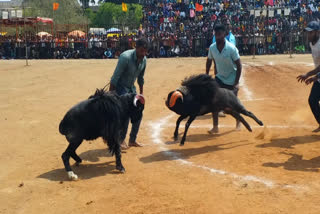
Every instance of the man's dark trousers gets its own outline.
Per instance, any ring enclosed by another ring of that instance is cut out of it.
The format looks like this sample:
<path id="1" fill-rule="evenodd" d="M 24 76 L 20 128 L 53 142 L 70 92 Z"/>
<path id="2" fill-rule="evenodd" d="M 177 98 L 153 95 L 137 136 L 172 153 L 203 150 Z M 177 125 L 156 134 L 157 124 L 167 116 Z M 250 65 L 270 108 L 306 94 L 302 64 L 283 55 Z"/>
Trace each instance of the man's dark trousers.
<path id="1" fill-rule="evenodd" d="M 140 126 L 142 119 L 134 123 L 132 123 L 131 133 L 130 134 L 129 143 L 132 142 L 136 142 L 137 135 L 139 131 Z M 123 142 L 125 140 L 128 129 L 130 118 L 128 118 L 128 119 L 125 123 L 123 129 L 123 133 L 122 131 L 120 138 L 121 136 L 121 142 Z M 116 86 L 116 91 L 119 96 L 123 95 L 127 93 L 125 89 L 123 87 L 119 86 L 117 88 Z M 135 93 L 134 91 L 133 93 Z"/>
<path id="2" fill-rule="evenodd" d="M 318 123 L 319 125 L 320 123 L 320 108 L 319 104 L 320 96 L 320 83 L 317 81 L 313 84 L 309 98 L 309 104 L 313 114 Z"/>

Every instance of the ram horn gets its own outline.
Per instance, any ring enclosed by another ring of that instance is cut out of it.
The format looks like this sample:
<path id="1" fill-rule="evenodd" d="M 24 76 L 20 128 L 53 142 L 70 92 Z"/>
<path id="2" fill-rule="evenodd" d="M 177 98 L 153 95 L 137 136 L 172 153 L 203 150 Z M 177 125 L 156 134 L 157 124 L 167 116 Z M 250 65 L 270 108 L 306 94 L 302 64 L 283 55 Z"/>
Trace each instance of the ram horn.
<path id="1" fill-rule="evenodd" d="M 134 106 L 137 107 L 137 102 L 139 101 L 143 106 L 145 104 L 145 100 L 143 95 L 136 95 L 133 102 Z"/>
<path id="2" fill-rule="evenodd" d="M 181 99 L 183 103 L 183 94 L 179 91 L 175 91 L 171 96 L 170 98 L 169 105 L 170 108 L 174 107 L 178 98 L 182 98 Z"/>

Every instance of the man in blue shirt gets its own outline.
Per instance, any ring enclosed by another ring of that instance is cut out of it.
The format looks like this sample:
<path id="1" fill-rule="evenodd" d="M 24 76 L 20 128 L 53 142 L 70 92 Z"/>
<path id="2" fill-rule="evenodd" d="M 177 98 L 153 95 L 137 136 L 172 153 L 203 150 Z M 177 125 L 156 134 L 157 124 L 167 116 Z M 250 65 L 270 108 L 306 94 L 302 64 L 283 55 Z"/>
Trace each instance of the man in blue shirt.
<path id="1" fill-rule="evenodd" d="M 111 79 L 110 86 L 110 91 L 116 91 L 117 95 L 122 95 L 128 93 L 136 93 L 136 87 L 134 86 L 136 79 L 139 86 L 141 96 L 143 93 L 144 77 L 146 66 L 146 56 L 148 48 L 147 47 L 147 39 L 139 39 L 136 43 L 136 49 L 129 50 L 122 53 L 119 58 L 117 66 L 113 75 Z M 140 127 L 141 120 L 136 123 L 133 123 L 130 135 L 129 144 L 130 147 L 140 147 L 141 145 L 136 142 L 137 135 Z M 129 123 L 129 119 L 125 126 L 125 130 L 121 137 L 123 142 L 126 136 Z M 125 142 L 123 143 L 121 148 L 126 148 Z"/>
<path id="2" fill-rule="evenodd" d="M 233 44 L 235 47 L 236 45 L 236 39 L 234 35 L 232 34 L 231 30 L 232 26 L 229 20 L 226 21 L 227 31 L 225 32 L 229 32 L 226 36 L 226 40 Z M 213 38 L 213 43 L 216 43 L 216 39 L 214 35 Z"/>
<path id="3" fill-rule="evenodd" d="M 227 41 L 225 37 L 226 33 L 226 27 L 223 25 L 217 25 L 215 28 L 216 42 L 210 46 L 207 60 L 206 65 L 206 74 L 209 74 L 212 63 L 214 60 L 214 68 L 215 78 L 220 87 L 228 89 L 233 91 L 237 96 L 239 88 L 239 82 L 242 70 L 242 66 L 241 64 L 239 52 L 237 48 L 231 43 Z M 214 124 L 214 128 L 208 132 L 213 133 L 219 133 L 218 124 L 218 113 L 213 114 Z M 237 129 L 240 129 L 240 124 L 237 120 Z"/>

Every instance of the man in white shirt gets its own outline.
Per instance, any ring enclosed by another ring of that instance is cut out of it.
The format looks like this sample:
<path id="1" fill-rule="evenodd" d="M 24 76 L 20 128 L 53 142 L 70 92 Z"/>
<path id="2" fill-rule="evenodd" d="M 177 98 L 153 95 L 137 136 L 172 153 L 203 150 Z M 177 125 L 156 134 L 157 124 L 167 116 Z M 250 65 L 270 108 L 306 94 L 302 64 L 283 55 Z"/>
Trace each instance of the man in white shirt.
<path id="1" fill-rule="evenodd" d="M 237 96 L 239 88 L 239 82 L 242 70 L 242 67 L 239 52 L 237 48 L 225 38 L 227 31 L 226 26 L 218 24 L 215 28 L 216 38 L 216 43 L 214 43 L 210 46 L 206 66 L 206 74 L 209 74 L 212 65 L 212 61 L 214 61 L 214 72 L 216 81 L 221 88 L 225 88 L 234 92 L 235 95 Z M 213 116 L 214 121 L 213 128 L 208 132 L 211 134 L 215 134 L 219 132 L 218 125 L 218 115 L 216 112 Z M 236 127 L 239 131 L 240 127 L 240 123 L 238 120 Z"/>
<path id="2" fill-rule="evenodd" d="M 320 98 L 320 38 L 319 34 L 320 26 L 318 22 L 314 21 L 311 21 L 305 29 L 308 33 L 308 39 L 310 42 L 310 46 L 312 51 L 312 55 L 315 67 L 315 69 L 303 75 L 298 76 L 297 78 L 299 82 L 304 82 L 308 85 L 312 83 L 314 83 L 313 84 L 309 98 L 309 104 L 313 114 L 319 125 L 319 127 L 312 132 L 320 132 L 320 108 L 319 104 Z"/>

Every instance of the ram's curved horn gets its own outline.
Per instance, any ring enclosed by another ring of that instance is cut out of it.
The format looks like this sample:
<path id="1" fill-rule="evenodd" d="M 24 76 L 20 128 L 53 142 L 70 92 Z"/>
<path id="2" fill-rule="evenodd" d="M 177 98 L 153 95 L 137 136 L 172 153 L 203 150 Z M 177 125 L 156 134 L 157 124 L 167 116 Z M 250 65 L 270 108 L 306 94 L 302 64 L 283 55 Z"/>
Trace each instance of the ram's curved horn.
<path id="1" fill-rule="evenodd" d="M 143 95 L 136 95 L 133 102 L 134 106 L 137 107 L 137 101 L 139 101 L 143 106 L 145 104 L 145 100 Z"/>
<path id="2" fill-rule="evenodd" d="M 174 107 L 178 98 L 180 98 L 182 101 L 183 103 L 183 94 L 179 91 L 175 91 L 171 96 L 170 98 L 169 105 L 170 108 Z"/>

